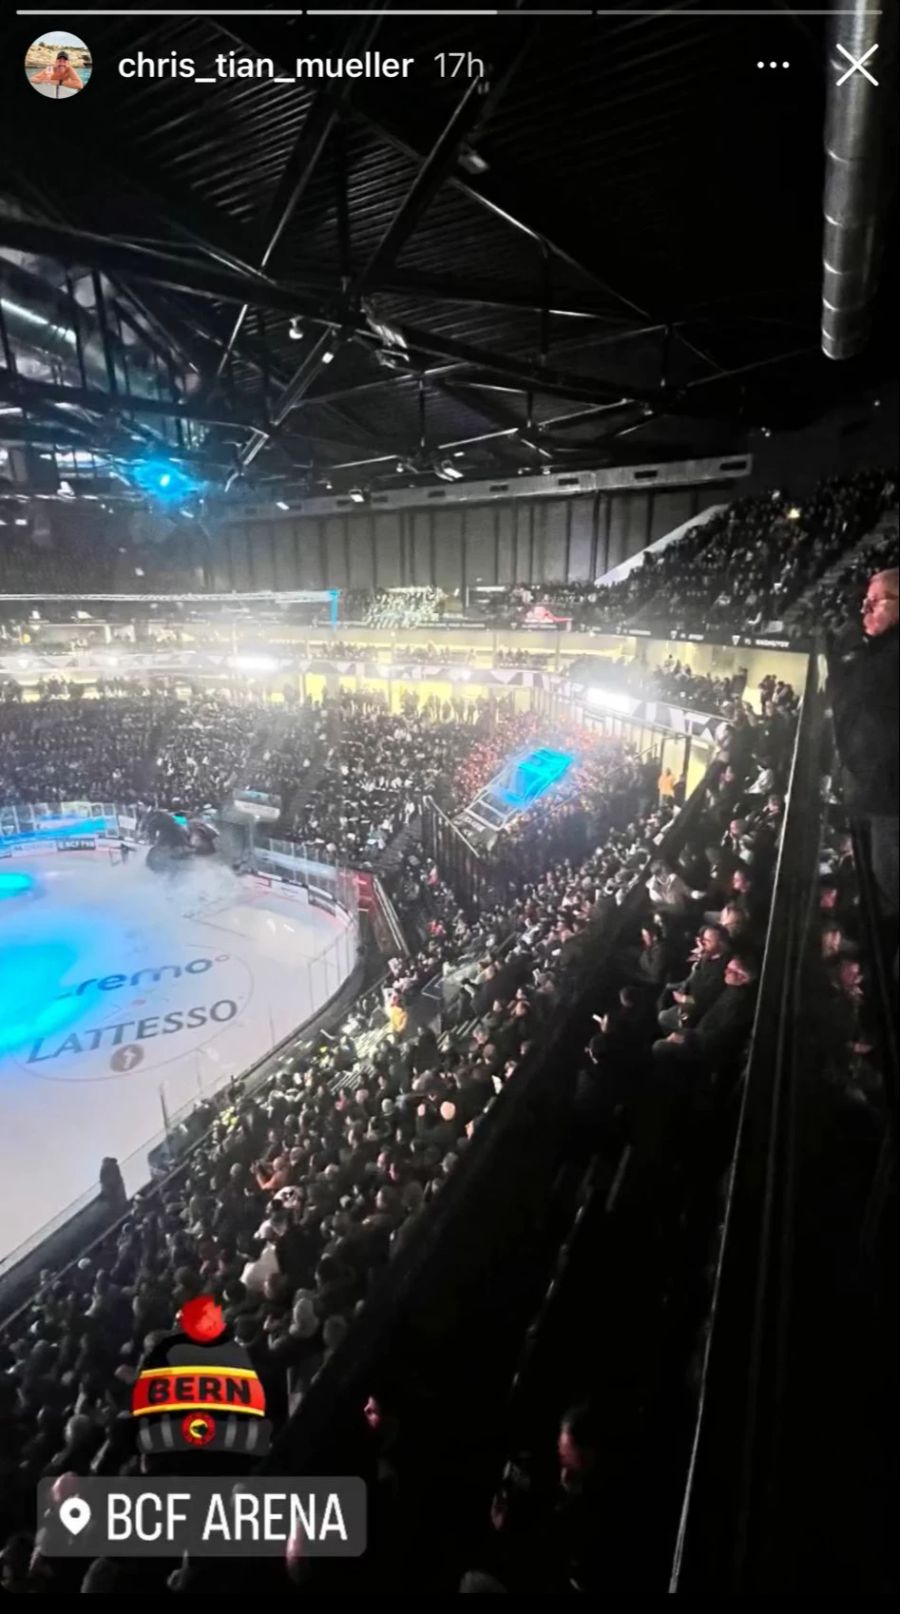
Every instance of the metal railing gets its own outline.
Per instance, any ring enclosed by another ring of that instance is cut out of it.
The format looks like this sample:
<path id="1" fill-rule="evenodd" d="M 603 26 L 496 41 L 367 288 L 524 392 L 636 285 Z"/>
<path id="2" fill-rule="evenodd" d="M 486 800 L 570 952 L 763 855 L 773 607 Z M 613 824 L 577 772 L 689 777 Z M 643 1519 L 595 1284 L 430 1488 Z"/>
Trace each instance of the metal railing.
<path id="1" fill-rule="evenodd" d="M 672 1593 L 734 1596 L 814 1594 L 841 1595 L 833 1573 L 849 1575 L 844 1590 L 862 1587 L 879 1539 L 865 1504 L 868 1462 L 880 1473 L 876 1445 L 888 1426 L 877 1426 L 879 1343 L 896 1307 L 896 1259 L 887 1291 L 865 1239 L 873 1200 L 895 1172 L 888 1110 L 853 1093 L 852 1049 L 830 1027 L 819 896 L 821 837 L 834 801 L 827 777 L 830 737 L 823 661 L 812 656 L 795 747 L 758 1001 L 718 1255 L 693 1437 L 669 1588 Z"/>

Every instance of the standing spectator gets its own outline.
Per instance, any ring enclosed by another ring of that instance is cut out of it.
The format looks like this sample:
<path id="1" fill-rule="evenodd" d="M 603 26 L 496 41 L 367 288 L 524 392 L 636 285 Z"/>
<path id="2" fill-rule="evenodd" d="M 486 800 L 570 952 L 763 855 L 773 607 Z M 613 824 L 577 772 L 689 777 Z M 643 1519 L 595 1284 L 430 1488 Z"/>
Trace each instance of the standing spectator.
<path id="1" fill-rule="evenodd" d="M 861 817 L 867 823 L 873 871 L 883 915 L 895 919 L 898 912 L 898 666 L 898 570 L 879 571 L 870 578 L 862 609 L 863 641 L 831 659 L 831 686 L 838 750 L 845 774 L 845 804 L 850 815 Z"/>
<path id="2" fill-rule="evenodd" d="M 673 805 L 677 781 L 671 769 L 667 765 L 660 774 L 658 779 L 659 805 L 663 807 L 669 807 Z"/>
<path id="3" fill-rule="evenodd" d="M 127 1204 L 127 1197 L 120 1167 L 117 1160 L 112 1157 L 105 1157 L 100 1165 L 99 1182 L 101 1197 L 112 1213 L 117 1216 L 123 1213 Z"/>

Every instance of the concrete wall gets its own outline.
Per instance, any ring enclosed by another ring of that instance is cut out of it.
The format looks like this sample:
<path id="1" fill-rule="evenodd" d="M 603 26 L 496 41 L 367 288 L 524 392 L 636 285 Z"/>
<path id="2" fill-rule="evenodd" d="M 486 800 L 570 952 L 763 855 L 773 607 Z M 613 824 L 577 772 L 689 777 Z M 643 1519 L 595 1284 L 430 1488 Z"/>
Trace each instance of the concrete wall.
<path id="1" fill-rule="evenodd" d="M 689 487 L 498 501 L 489 504 L 358 512 L 319 516 L 285 515 L 279 519 L 239 518 L 221 525 L 212 546 L 212 587 L 217 590 L 287 588 L 360 588 L 435 585 L 464 599 L 466 588 L 476 584 L 538 583 L 565 580 L 588 581 L 611 569 L 709 506 L 725 502 L 735 495 L 734 484 L 712 483 Z"/>

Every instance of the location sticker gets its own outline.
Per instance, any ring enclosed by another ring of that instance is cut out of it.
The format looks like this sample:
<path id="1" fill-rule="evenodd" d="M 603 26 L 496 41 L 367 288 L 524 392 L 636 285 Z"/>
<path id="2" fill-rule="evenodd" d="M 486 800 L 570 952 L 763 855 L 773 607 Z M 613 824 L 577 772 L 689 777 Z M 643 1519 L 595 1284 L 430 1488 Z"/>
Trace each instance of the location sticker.
<path id="1" fill-rule="evenodd" d="M 79 1497 L 72 1497 L 63 1502 L 59 1508 L 59 1519 L 68 1532 L 76 1537 L 90 1522 L 92 1515 L 91 1508 L 85 1500 Z"/>

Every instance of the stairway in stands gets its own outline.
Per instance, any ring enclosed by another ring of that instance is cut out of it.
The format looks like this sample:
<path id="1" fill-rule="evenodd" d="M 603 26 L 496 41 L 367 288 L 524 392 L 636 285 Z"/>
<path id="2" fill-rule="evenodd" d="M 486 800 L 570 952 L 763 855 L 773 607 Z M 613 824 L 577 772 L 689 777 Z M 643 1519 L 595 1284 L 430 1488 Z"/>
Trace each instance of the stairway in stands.
<path id="1" fill-rule="evenodd" d="M 402 868 L 408 854 L 414 854 L 421 859 L 422 854 L 420 820 L 417 816 L 396 834 L 383 851 L 372 859 L 373 872 L 387 884 L 395 878 Z"/>
<path id="2" fill-rule="evenodd" d="M 785 614 L 783 621 L 784 628 L 789 630 L 801 624 L 809 608 L 846 574 L 848 580 L 852 580 L 858 564 L 864 562 L 872 551 L 881 551 L 886 539 L 894 538 L 894 557 L 896 553 L 896 543 L 898 527 L 898 508 L 894 506 L 882 514 L 875 526 L 806 589 Z M 896 564 L 896 558 L 888 559 L 882 558 L 882 564 Z"/>

